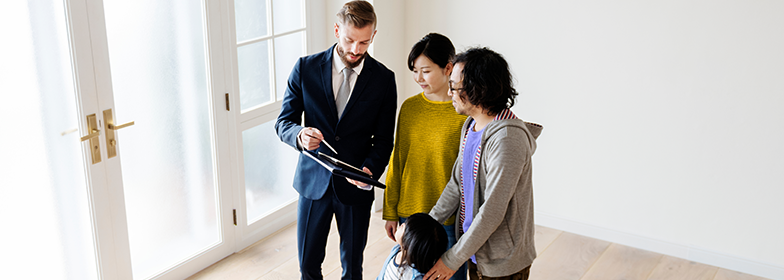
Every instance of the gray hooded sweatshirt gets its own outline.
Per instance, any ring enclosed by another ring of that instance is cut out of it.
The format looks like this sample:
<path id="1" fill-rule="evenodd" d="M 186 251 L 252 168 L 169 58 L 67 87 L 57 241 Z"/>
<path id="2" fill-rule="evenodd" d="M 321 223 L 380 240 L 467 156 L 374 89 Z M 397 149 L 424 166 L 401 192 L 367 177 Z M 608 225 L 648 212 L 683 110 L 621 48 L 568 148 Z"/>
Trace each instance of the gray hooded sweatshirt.
<path id="1" fill-rule="evenodd" d="M 456 219 L 457 243 L 449 250 L 442 255 L 442 260 L 447 267 L 455 271 L 473 255 L 476 255 L 477 267 L 481 274 L 490 277 L 499 277 L 511 275 L 531 265 L 536 255 L 534 244 L 535 231 L 532 186 L 532 165 L 531 158 L 536 148 L 536 139 L 543 129 L 540 125 L 522 121 L 512 115 L 511 119 L 494 120 L 487 125 L 482 135 L 480 144 L 482 148 L 474 191 L 473 221 L 468 231 L 460 235 L 460 219 Z M 453 167 L 451 177 L 437 203 L 428 214 L 441 223 L 459 211 L 461 203 L 461 174 L 464 152 L 462 148 Z M 469 116 L 463 126 L 463 138 L 473 119 Z"/>

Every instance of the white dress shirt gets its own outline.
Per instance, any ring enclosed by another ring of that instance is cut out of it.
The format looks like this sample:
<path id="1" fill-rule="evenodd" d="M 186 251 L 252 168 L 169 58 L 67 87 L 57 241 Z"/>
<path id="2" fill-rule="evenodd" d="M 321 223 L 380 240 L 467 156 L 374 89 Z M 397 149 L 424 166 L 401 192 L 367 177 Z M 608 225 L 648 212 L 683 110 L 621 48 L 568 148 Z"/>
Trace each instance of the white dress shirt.
<path id="1" fill-rule="evenodd" d="M 337 51 L 338 46 L 336 45 L 333 49 L 333 57 L 332 78 L 332 82 L 333 94 L 334 98 L 337 98 L 338 91 L 343 81 L 343 76 L 342 71 L 346 66 L 342 61 Z M 349 82 L 349 95 L 346 104 L 348 104 L 348 100 L 350 100 L 354 87 L 363 67 L 365 61 L 363 58 L 359 65 L 353 68 L 354 74 L 356 75 L 351 75 Z"/>
<path id="2" fill-rule="evenodd" d="M 338 91 L 343 81 L 343 76 L 342 71 L 346 66 L 342 61 L 337 51 L 337 44 L 333 49 L 332 80 L 333 98 L 337 98 Z M 348 104 L 348 100 L 350 100 L 356 82 L 365 62 L 363 58 L 359 65 L 353 68 L 355 75 L 351 75 L 349 82 L 349 95 L 347 99 L 346 104 Z M 303 132 L 304 128 L 298 133 L 297 139 L 298 149 L 302 150 L 304 146 L 302 142 L 300 137 Z"/>

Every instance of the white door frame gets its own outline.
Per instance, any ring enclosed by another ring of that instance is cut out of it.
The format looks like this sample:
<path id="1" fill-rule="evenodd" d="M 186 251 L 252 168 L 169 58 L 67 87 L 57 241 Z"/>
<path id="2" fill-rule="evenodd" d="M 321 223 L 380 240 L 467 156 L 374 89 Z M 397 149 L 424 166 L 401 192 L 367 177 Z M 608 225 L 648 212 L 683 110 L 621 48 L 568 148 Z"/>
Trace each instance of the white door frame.
<path id="1" fill-rule="evenodd" d="M 107 167 L 103 159 L 105 152 L 102 153 L 102 161 L 94 165 L 91 161 L 91 148 L 88 141 L 83 141 L 83 154 L 85 169 L 87 173 L 89 199 L 93 227 L 95 235 L 97 267 L 100 279 L 131 279 L 131 270 L 130 253 L 126 226 L 124 200 L 116 198 L 118 193 L 122 195 L 122 189 L 111 189 L 108 184 Z M 102 115 L 98 98 L 99 86 L 93 54 L 92 34 L 87 0 L 71 0 L 66 2 L 66 16 L 68 21 L 69 35 L 74 72 L 79 120 L 81 135 L 91 134 L 87 128 L 85 116 L 95 114 L 101 121 Z M 99 137 L 101 150 L 105 146 L 104 137 Z M 120 201 L 122 205 L 114 205 L 112 201 Z"/>
<path id="2" fill-rule="evenodd" d="M 231 151 L 233 158 L 232 171 L 235 185 L 233 190 L 237 216 L 237 229 L 235 233 L 237 242 L 236 247 L 237 252 L 295 222 L 297 217 L 297 200 L 289 202 L 274 210 L 274 212 L 250 224 L 246 213 L 245 186 L 245 173 L 243 156 L 242 131 L 276 119 L 280 111 L 282 101 L 276 101 L 262 106 L 244 114 L 241 113 L 239 91 L 238 66 L 236 44 L 236 36 L 234 8 L 234 1 L 224 1 L 222 8 L 222 16 L 224 20 L 224 53 L 227 65 L 226 75 L 227 85 L 230 89 L 230 101 L 233 107 L 228 119 L 230 131 Z M 301 0 L 305 10 L 303 17 L 306 33 L 304 50 L 306 54 L 312 53 L 317 43 L 324 40 L 323 34 L 317 35 L 313 27 L 314 23 L 321 23 L 323 15 L 311 11 L 323 11 L 324 2 L 318 1 L 309 1 Z M 290 73 L 276 73 L 272 70 L 273 75 L 287 75 Z"/>
<path id="3" fill-rule="evenodd" d="M 224 95 L 227 91 L 225 80 L 225 57 L 222 51 L 220 6 L 223 1 L 215 0 L 204 0 L 205 33 L 207 52 L 208 82 L 211 93 L 211 131 L 215 145 L 212 152 L 215 163 L 216 182 L 219 186 L 216 195 L 220 221 L 220 243 L 153 277 L 163 279 L 181 279 L 193 274 L 236 251 L 232 211 L 232 173 L 228 119 L 229 114 L 225 109 Z M 121 168 L 121 155 L 110 159 L 106 157 L 105 131 L 100 131 L 101 163 L 92 164 L 89 143 L 82 143 L 89 186 L 89 199 L 96 245 L 96 255 L 100 279 L 132 279 L 130 251 Z M 68 21 L 69 35 L 78 101 L 79 121 L 82 135 L 88 135 L 85 115 L 95 114 L 99 122 L 103 124 L 103 110 L 114 109 L 114 103 L 103 4 L 102 0 L 66 0 L 66 14 Z"/>

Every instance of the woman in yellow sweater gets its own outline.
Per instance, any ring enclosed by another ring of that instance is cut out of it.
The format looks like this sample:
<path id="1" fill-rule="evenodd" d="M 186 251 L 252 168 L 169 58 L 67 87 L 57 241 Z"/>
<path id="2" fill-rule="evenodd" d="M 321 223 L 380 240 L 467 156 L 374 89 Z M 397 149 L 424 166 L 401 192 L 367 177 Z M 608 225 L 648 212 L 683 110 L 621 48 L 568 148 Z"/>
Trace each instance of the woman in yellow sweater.
<path id="1" fill-rule="evenodd" d="M 457 114 L 447 93 L 449 88 L 448 83 L 453 64 L 449 61 L 455 56 L 455 48 L 448 38 L 440 34 L 430 33 L 413 46 L 408 57 L 408 67 L 412 71 L 414 80 L 422 87 L 423 92 L 407 99 L 402 105 L 400 110 L 395 137 L 395 146 L 391 157 L 387 174 L 383 213 L 387 235 L 394 241 L 398 224 L 414 213 L 428 213 L 438 200 L 451 175 L 451 170 L 458 154 L 461 136 L 460 131 L 467 116 Z M 450 248 L 455 242 L 454 216 L 447 220 L 444 227 L 448 235 Z M 464 267 L 452 279 L 460 280 L 465 279 Z"/>

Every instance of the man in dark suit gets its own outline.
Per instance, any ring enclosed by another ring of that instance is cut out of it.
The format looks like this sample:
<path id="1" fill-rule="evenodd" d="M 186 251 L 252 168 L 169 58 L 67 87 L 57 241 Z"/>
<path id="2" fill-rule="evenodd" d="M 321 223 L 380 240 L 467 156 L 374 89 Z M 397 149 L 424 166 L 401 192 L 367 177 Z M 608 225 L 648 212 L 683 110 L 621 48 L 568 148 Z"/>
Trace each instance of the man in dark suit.
<path id="1" fill-rule="evenodd" d="M 281 140 L 299 151 L 314 150 L 333 156 L 352 165 L 360 167 L 376 179 L 382 174 L 388 163 L 393 146 L 393 141 L 397 96 L 394 73 L 365 53 L 376 32 L 376 16 L 372 6 L 366 1 L 353 1 L 345 4 L 338 14 L 338 22 L 334 25 L 337 44 L 323 52 L 300 58 L 291 73 L 280 113 L 275 128 Z M 366 245 L 371 205 L 374 198 L 372 187 L 363 183 L 334 176 L 311 158 L 300 154 L 293 184 L 299 194 L 297 230 L 298 240 L 298 255 L 302 279 L 322 279 L 321 266 L 325 256 L 325 248 L 333 214 L 336 220 L 340 237 L 341 262 L 343 270 L 342 279 L 362 279 L 363 252 Z M 332 144 L 338 154 L 331 151 L 322 141 Z M 304 112 L 304 127 L 301 125 Z"/>

